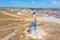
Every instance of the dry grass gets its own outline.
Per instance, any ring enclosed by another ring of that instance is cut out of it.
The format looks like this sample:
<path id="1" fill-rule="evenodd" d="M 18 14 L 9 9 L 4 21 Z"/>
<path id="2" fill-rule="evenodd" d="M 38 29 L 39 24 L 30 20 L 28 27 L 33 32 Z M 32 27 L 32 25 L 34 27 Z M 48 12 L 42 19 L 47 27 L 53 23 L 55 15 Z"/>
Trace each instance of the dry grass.
<path id="1" fill-rule="evenodd" d="M 26 37 L 24 32 L 26 28 L 29 27 L 29 25 L 33 21 L 33 19 L 30 13 L 27 12 L 20 15 L 20 18 L 24 20 L 20 20 L 18 21 L 18 20 L 0 20 L 0 30 L 2 30 L 2 29 L 7 29 L 7 28 L 14 27 L 5 31 L 0 31 L 0 39 L 6 36 L 6 35 L 9 34 L 10 32 L 12 32 L 18 28 L 18 31 L 15 36 L 11 38 L 10 40 L 26 40 Z M 60 24 L 52 23 L 52 22 L 45 22 L 45 21 L 43 21 L 42 20 L 40 21 L 37 19 L 37 26 L 42 26 L 41 29 L 43 29 L 46 32 L 49 33 L 44 37 L 45 40 L 60 40 Z M 8 18 L 10 19 L 10 18 L 13 18 L 13 17 L 9 17 L 9 16 L 5 15 L 2 14 L 0 15 L 0 18 L 4 18 L 4 19 L 7 19 Z M 12 14 L 13 13 L 14 15 L 16 15 L 16 12 L 14 11 L 12 12 L 11 11 L 7 9 L 7 10 L 2 10 L 8 13 L 11 13 Z M 27 40 L 33 40 L 33 38 L 30 37 L 27 37 Z M 14 18 L 14 19 L 18 19 L 18 18 Z M 25 19 L 29 19 L 29 20 L 25 20 Z M 10 26 L 10 25 L 14 25 L 14 26 Z M 20 37 L 22 35 L 23 37 Z M 30 20 L 30 19 L 32 19 Z M 10 24 L 8 25 L 8 24 Z M 15 27 L 15 26 L 17 26 Z M 16 24 L 15 23 L 16 23 Z M 28 24 L 28 25 L 27 24 Z M 37 39 L 36 40 L 37 40 Z"/>

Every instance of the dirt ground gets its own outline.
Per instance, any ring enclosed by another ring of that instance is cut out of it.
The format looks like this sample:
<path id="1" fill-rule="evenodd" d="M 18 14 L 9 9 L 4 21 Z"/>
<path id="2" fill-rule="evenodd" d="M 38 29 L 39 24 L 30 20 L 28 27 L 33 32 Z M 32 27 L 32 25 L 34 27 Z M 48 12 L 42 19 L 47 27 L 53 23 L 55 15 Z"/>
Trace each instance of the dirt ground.
<path id="1" fill-rule="evenodd" d="M 15 35 L 11 38 L 9 40 L 43 40 L 44 39 L 44 40 L 60 40 L 60 24 L 54 23 L 53 22 L 46 22 L 47 21 L 39 20 L 39 18 L 43 18 L 43 17 L 40 17 L 38 18 L 38 16 L 36 17 L 37 27 L 39 28 L 39 30 L 42 29 L 44 32 L 48 33 L 44 36 L 42 35 L 43 36 L 43 39 L 38 39 L 38 38 L 34 39 L 33 38 L 29 36 L 29 37 L 26 37 L 26 35 L 25 35 L 24 31 L 26 30 L 27 27 L 29 27 L 30 23 L 35 19 L 31 16 L 32 14 L 30 14 L 28 12 L 26 14 L 24 13 L 24 14 L 22 14 L 19 16 L 20 18 L 15 18 L 13 17 L 11 19 L 9 19 L 10 17 L 7 16 L 6 14 L 7 17 L 4 18 L 3 16 L 5 15 L 1 16 L 1 19 L 0 19 L 0 40 L 8 35 L 9 33 L 14 32 L 14 30 L 18 29 Z M 12 14 L 12 12 L 9 11 L 9 13 L 11 13 Z M 11 20 L 11 19 L 15 19 L 15 20 Z M 20 20 L 20 18 L 23 20 Z M 7 18 L 7 17 L 9 17 Z M 5 11 L 6 12 L 6 11 Z M 8 12 L 7 13 L 8 13 Z M 2 14 L 1 14 L 2 15 Z M 5 20 L 6 19 L 6 20 Z M 8 20 L 9 19 L 9 20 Z M 17 19 L 17 20 L 16 20 Z M 44 34 L 44 33 L 43 34 Z"/>

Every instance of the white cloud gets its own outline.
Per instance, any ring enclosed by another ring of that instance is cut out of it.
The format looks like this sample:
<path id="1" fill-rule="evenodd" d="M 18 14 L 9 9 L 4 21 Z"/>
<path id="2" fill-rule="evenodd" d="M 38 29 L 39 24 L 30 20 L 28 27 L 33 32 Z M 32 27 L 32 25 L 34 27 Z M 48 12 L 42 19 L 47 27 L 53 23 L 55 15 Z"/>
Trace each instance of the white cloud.
<path id="1" fill-rule="evenodd" d="M 52 4 L 55 5 L 60 5 L 60 2 L 56 1 L 52 1 Z"/>
<path id="2" fill-rule="evenodd" d="M 60 2 L 55 1 L 51 2 L 54 4 L 58 4 Z"/>
<path id="3" fill-rule="evenodd" d="M 32 1 L 32 5 L 34 2 L 35 1 Z"/>
<path id="4" fill-rule="evenodd" d="M 18 1 L 10 1 L 13 2 L 20 2 Z"/>
<path id="5" fill-rule="evenodd" d="M 45 2 L 41 2 L 41 4 L 45 4 Z"/>

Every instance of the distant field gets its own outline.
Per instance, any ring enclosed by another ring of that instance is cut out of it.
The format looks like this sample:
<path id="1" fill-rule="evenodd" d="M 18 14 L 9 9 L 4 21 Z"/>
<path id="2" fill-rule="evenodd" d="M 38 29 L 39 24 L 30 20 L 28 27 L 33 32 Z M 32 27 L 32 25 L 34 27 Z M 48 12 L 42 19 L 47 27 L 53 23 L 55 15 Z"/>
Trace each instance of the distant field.
<path id="1" fill-rule="evenodd" d="M 7 18 L 11 19 L 9 18 L 14 19 L 12 18 L 16 19 L 19 18 L 17 19 L 22 18 L 28 18 L 32 16 L 32 14 L 28 12 L 20 13 L 20 15 L 17 15 L 19 14 L 15 11 L 17 10 L 12 11 L 8 9 L 4 9 L 6 10 L 0 10 L 1 11 L 3 11 L 1 12 L 0 13 L 0 18 L 9 19 Z M 2 13 L 2 12 L 9 13 L 7 14 Z M 10 16 L 13 15 L 15 15 L 15 16 Z M 11 15 L 7 15 L 10 14 L 11 14 Z M 18 17 L 14 17 L 16 16 L 17 16 Z"/>
<path id="2" fill-rule="evenodd" d="M 32 16 L 32 14 L 28 12 L 23 13 L 19 15 L 17 15 L 15 11 L 12 12 L 8 9 L 4 10 L 0 10 L 0 11 L 7 12 L 9 14 L 16 15 L 14 16 L 19 16 L 19 19 L 18 17 L 14 17 L 9 15 L 3 14 L 5 13 L 0 12 L 0 40 L 5 37 L 10 33 L 15 31 L 16 30 L 17 30 L 16 35 L 15 35 L 11 38 L 8 40 L 38 40 L 36 39 L 38 38 L 34 39 L 31 37 L 30 36 L 26 37 L 25 32 L 24 32 L 26 29 L 27 28 L 31 25 L 30 24 L 34 19 Z M 51 22 L 46 22 L 42 20 L 39 20 L 40 17 L 41 18 L 44 18 L 39 16 L 39 17 L 39 19 L 38 17 L 37 15 L 36 19 L 37 18 L 38 18 L 37 21 L 36 20 L 37 24 L 37 27 L 44 30 L 47 34 L 46 36 L 43 36 L 43 39 L 48 40 L 56 40 L 54 39 L 58 40 L 56 39 L 60 40 L 60 24 L 55 23 Z M 13 19 L 15 20 L 10 20 Z M 5 21 L 5 19 L 6 19 L 6 20 Z M 8 19 L 9 19 L 9 20 L 8 21 Z M 16 21 L 16 19 L 17 19 L 17 20 Z M 21 36 L 22 36 L 22 37 L 21 38 Z"/>
<path id="3" fill-rule="evenodd" d="M 18 28 L 18 31 L 17 34 L 14 37 L 11 38 L 15 40 L 15 38 L 17 38 L 16 40 L 20 38 L 18 38 L 20 35 L 23 35 L 24 36 L 25 34 L 24 34 L 24 31 L 26 27 L 28 27 L 29 25 L 24 25 L 30 23 L 31 21 L 25 21 L 25 18 L 27 19 L 27 18 L 30 18 L 31 17 L 31 15 L 27 13 L 24 13 L 24 14 L 22 13 L 21 15 L 16 15 L 16 12 L 13 11 L 12 13 L 11 11 L 8 10 L 0 10 L 9 14 L 13 14 L 13 15 L 19 16 L 20 18 L 17 17 L 13 17 L 14 16 L 7 15 L 1 12 L 0 12 L 0 39 L 8 35 L 9 33 L 14 32 Z M 15 19 L 15 20 L 11 20 L 11 19 Z M 16 20 L 16 19 L 19 19 L 19 20 Z M 8 21 L 7 19 L 9 19 Z M 20 19 L 22 19 L 21 21 Z M 22 37 L 25 38 L 25 37 Z M 5 19 L 6 19 L 6 20 Z"/>

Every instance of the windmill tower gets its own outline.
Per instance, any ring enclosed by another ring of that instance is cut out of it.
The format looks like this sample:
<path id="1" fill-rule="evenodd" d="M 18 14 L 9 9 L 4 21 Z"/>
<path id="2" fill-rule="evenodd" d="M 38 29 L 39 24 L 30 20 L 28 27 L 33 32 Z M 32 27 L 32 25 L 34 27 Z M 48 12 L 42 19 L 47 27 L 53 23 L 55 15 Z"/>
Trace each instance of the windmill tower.
<path id="1" fill-rule="evenodd" d="M 32 14 L 34 19 L 31 23 L 29 27 L 30 31 L 30 34 L 35 35 L 36 33 L 36 14 L 34 13 Z"/>

